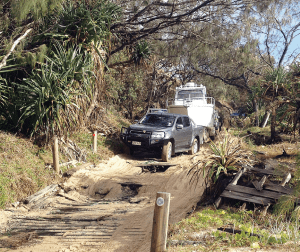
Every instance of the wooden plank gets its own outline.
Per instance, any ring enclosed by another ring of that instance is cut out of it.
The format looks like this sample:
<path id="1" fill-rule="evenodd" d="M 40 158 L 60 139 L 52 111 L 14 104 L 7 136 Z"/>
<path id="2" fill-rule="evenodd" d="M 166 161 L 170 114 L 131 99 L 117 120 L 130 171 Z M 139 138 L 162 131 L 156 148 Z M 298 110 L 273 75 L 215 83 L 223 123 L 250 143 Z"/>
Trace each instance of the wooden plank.
<path id="1" fill-rule="evenodd" d="M 254 181 L 252 181 L 252 183 L 256 190 L 261 191 L 263 188 L 260 186 L 258 181 L 256 180 Z"/>
<path id="2" fill-rule="evenodd" d="M 263 169 L 247 166 L 245 167 L 247 168 L 249 172 L 257 172 L 263 174 L 270 175 L 274 175 L 285 176 L 286 172 L 278 170 L 279 169 L 273 170 L 275 169 L 270 170 L 272 169 Z"/>
<path id="3" fill-rule="evenodd" d="M 264 186 L 266 190 L 268 190 L 281 193 L 284 194 L 292 194 L 293 192 L 293 190 L 289 188 L 282 187 L 282 186 L 271 183 L 267 183 L 269 184 L 265 184 L 265 186 Z"/>
<path id="4" fill-rule="evenodd" d="M 246 169 L 248 168 L 244 167 L 238 171 L 234 178 L 231 182 L 231 184 L 236 185 L 241 176 L 248 170 Z M 220 196 L 215 202 L 215 207 L 218 208 L 219 208 L 219 207 L 222 202 L 222 197 Z"/>
<path id="5" fill-rule="evenodd" d="M 35 204 L 31 205 L 31 209 L 38 209 L 43 208 L 52 201 L 50 200 L 52 199 L 48 199 L 52 196 L 46 196 L 42 198 L 35 202 L 33 203 Z"/>
<path id="6" fill-rule="evenodd" d="M 50 185 L 34 194 L 26 198 L 24 201 L 25 204 L 33 203 L 37 201 L 43 197 L 47 194 L 53 195 L 56 190 L 58 186 L 57 184 L 53 184 L 51 185 Z"/>
<path id="7" fill-rule="evenodd" d="M 254 188 L 251 188 L 243 186 L 237 185 L 233 185 L 229 184 L 226 188 L 227 191 L 232 191 L 236 192 L 245 193 L 256 196 L 262 197 L 264 198 L 279 199 L 282 194 L 280 193 L 268 191 L 266 190 L 258 191 Z"/>
<path id="8" fill-rule="evenodd" d="M 267 178 L 267 177 L 265 174 L 262 179 L 258 182 L 257 180 L 253 181 L 252 183 L 256 189 L 256 190 L 261 191 L 263 190 L 263 186 Z"/>
<path id="9" fill-rule="evenodd" d="M 244 201 L 250 202 L 263 205 L 266 205 L 270 203 L 274 203 L 274 200 L 267 198 L 260 197 L 251 195 L 249 194 L 237 192 L 233 192 L 233 191 L 230 192 L 226 190 L 220 195 L 223 197 L 225 197 L 239 200 Z"/>
<path id="10" fill-rule="evenodd" d="M 271 175 L 273 175 L 275 171 L 276 170 L 262 169 L 252 167 L 248 167 L 246 168 L 250 171 L 248 172 L 254 172 L 252 171 L 257 172 L 258 172 L 262 174 Z"/>

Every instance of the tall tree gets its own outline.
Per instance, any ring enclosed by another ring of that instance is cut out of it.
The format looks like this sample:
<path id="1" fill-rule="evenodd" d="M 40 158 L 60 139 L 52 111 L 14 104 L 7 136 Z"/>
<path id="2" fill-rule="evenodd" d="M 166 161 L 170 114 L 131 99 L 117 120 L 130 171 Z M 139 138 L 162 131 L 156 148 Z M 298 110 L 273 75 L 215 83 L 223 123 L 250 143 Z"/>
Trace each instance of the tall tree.
<path id="1" fill-rule="evenodd" d="M 292 45 L 300 34 L 300 15 L 299 11 L 300 5 L 299 1 L 291 0 L 286 1 L 272 1 L 269 6 L 262 11 L 261 10 L 252 8 L 253 24 L 253 31 L 258 39 L 258 52 L 263 61 L 271 68 L 280 68 L 296 62 L 300 54 L 300 46 L 292 47 Z"/>
<path id="2" fill-rule="evenodd" d="M 254 22 L 253 31 L 258 38 L 258 52 L 262 61 L 266 63 L 268 67 L 263 79 L 269 83 L 268 85 L 262 84 L 266 82 L 261 82 L 262 86 L 265 91 L 262 97 L 267 102 L 267 109 L 264 119 L 263 126 L 265 125 L 268 117 L 271 113 L 271 137 L 273 142 L 275 139 L 275 132 L 277 109 L 287 103 L 291 102 L 291 97 L 295 97 L 287 90 L 291 86 L 290 78 L 287 78 L 288 66 L 296 63 L 300 54 L 300 48 L 298 45 L 295 47 L 296 42 L 300 34 L 300 13 L 299 11 L 300 5 L 299 1 L 290 0 L 288 1 L 277 1 L 271 2 L 269 6 L 262 11 L 258 9 L 252 9 Z M 279 91 L 284 89 L 284 93 Z"/>

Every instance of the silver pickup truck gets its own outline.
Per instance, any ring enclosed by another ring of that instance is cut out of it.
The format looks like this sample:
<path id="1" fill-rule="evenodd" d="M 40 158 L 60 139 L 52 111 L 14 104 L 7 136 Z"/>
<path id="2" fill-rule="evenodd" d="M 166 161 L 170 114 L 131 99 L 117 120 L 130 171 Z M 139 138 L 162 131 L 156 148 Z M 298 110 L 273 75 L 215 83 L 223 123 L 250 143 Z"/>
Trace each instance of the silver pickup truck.
<path id="1" fill-rule="evenodd" d="M 163 161 L 168 162 L 175 153 L 187 151 L 191 154 L 195 154 L 199 150 L 200 144 L 203 144 L 203 137 L 204 127 L 196 125 L 188 116 L 180 114 L 174 114 L 163 112 L 148 113 L 138 122 L 128 127 L 129 128 L 122 127 L 120 136 L 122 141 L 130 148 L 130 154 L 133 155 L 134 151 L 142 149 L 146 150 L 155 149 L 160 151 L 162 160 Z"/>

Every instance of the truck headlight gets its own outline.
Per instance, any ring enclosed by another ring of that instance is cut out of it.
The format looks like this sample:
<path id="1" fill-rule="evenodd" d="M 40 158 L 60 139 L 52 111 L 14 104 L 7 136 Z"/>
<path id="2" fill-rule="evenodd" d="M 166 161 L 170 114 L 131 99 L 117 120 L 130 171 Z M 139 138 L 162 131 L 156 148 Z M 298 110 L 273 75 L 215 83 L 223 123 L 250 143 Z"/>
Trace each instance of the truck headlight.
<path id="1" fill-rule="evenodd" d="M 164 132 L 153 132 L 151 136 L 152 139 L 159 139 L 164 138 L 165 134 Z"/>

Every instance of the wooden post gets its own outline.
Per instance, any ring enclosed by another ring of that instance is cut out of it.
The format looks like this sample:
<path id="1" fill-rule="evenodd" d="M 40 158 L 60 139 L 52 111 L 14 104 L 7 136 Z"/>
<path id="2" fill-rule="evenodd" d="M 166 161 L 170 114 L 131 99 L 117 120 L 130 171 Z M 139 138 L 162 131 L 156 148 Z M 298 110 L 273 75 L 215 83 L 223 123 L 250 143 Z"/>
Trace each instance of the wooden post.
<path id="1" fill-rule="evenodd" d="M 269 203 L 265 206 L 264 207 L 261 213 L 261 216 L 266 216 L 268 208 L 269 208 L 271 204 Z"/>
<path id="2" fill-rule="evenodd" d="M 53 141 L 53 165 L 56 172 L 57 173 L 59 174 L 59 160 L 58 145 L 58 140 L 57 136 L 54 136 Z"/>
<path id="3" fill-rule="evenodd" d="M 169 209 L 170 201 L 170 193 L 162 192 L 158 192 L 156 196 L 156 200 L 155 204 L 153 222 L 152 236 L 151 243 L 151 252 L 159 252 L 166 251 L 167 232 L 168 230 Z"/>
<path id="4" fill-rule="evenodd" d="M 97 131 L 94 131 L 93 134 L 93 152 L 96 153 L 97 153 Z"/>

